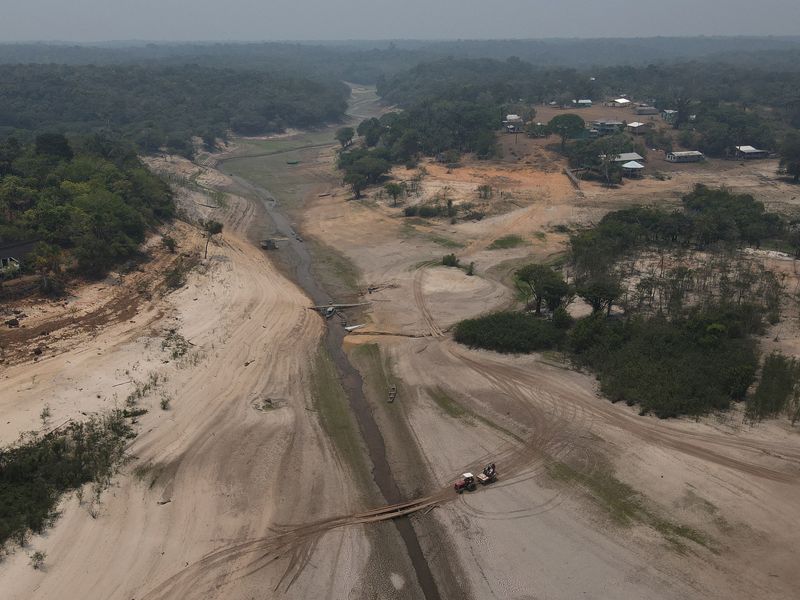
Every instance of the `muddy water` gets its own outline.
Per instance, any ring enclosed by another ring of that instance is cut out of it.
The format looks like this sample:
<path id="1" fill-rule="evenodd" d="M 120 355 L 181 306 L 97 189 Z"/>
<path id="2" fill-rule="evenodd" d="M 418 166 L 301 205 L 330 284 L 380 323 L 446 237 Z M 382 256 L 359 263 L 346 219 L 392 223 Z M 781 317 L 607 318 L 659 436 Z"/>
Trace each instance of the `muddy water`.
<path id="1" fill-rule="evenodd" d="M 343 347 L 344 329 L 337 326 L 326 327 L 325 346 L 336 366 L 340 379 L 358 423 L 373 467 L 372 474 L 377 486 L 388 503 L 393 504 L 404 500 L 397 485 L 387 458 L 384 440 L 363 391 L 363 382 L 360 374 L 350 363 Z M 309 248 L 294 230 L 288 217 L 282 213 L 276 200 L 268 191 L 240 177 L 232 175 L 235 182 L 261 201 L 275 228 L 288 242 L 281 244 L 281 252 L 293 271 L 294 280 L 317 305 L 324 305 L 334 301 L 312 275 L 312 256 Z M 405 545 L 419 584 L 426 600 L 440 600 L 441 596 L 412 524 L 406 516 L 393 520 Z"/>

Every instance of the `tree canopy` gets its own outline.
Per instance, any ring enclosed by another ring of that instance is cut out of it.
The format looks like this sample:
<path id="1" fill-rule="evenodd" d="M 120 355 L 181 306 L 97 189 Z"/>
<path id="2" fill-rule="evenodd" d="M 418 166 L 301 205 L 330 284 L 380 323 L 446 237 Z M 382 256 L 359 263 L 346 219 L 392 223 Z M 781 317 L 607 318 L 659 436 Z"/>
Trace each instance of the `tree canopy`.
<path id="1" fill-rule="evenodd" d="M 98 277 L 115 265 L 135 254 L 139 245 L 144 239 L 147 228 L 160 221 L 170 219 L 174 213 L 173 198 L 168 186 L 142 164 L 131 146 L 98 136 L 93 136 L 70 143 L 62 134 L 43 134 L 32 144 L 24 146 L 11 138 L 0 144 L 0 164 L 6 165 L 0 171 L 0 244 L 33 240 L 40 240 L 50 246 L 39 252 L 38 269 L 52 265 L 58 249 L 65 250 L 75 261 L 79 273 Z"/>

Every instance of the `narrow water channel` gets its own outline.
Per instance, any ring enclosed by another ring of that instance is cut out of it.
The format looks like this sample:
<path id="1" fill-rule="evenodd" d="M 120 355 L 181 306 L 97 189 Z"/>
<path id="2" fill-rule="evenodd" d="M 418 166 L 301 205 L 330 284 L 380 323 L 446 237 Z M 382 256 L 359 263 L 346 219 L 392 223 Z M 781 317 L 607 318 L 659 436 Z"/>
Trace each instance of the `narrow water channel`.
<path id="1" fill-rule="evenodd" d="M 334 363 L 368 451 L 374 481 L 388 504 L 398 503 L 404 500 L 397 485 L 387 458 L 384 440 L 363 391 L 363 382 L 360 374 L 351 364 L 343 348 L 344 330 L 337 326 L 327 326 L 325 340 L 325 346 Z M 289 218 L 280 211 L 278 203 L 269 191 L 239 176 L 231 175 L 235 182 L 260 200 L 278 232 L 289 240 L 280 249 L 291 266 L 295 281 L 317 305 L 329 304 L 333 300 L 314 277 L 311 270 L 313 258 L 307 245 L 301 241 L 292 227 Z M 440 600 L 441 596 L 427 560 L 421 548 L 415 531 L 408 517 L 400 517 L 393 520 L 404 543 L 421 589 L 426 600 Z M 218 161 L 220 168 L 226 159 Z"/>

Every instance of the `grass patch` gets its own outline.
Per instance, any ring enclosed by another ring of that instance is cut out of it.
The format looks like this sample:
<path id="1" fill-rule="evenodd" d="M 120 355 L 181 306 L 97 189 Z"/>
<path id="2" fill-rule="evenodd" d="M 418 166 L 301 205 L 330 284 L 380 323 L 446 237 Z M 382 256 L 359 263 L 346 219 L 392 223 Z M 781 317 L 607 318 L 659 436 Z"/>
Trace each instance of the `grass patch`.
<path id="1" fill-rule="evenodd" d="M 428 395 L 443 412 L 449 416 L 455 418 L 463 418 L 470 415 L 471 413 L 463 407 L 440 388 L 436 387 L 431 387 L 427 389 Z"/>
<path id="2" fill-rule="evenodd" d="M 356 266 L 343 254 L 335 249 L 314 239 L 305 240 L 311 246 L 314 257 L 312 265 L 315 275 L 322 283 L 324 288 L 335 297 L 345 294 L 357 294 L 359 290 L 360 273 Z"/>
<path id="3" fill-rule="evenodd" d="M 678 552 L 685 553 L 690 550 L 689 541 L 706 548 L 715 553 L 718 552 L 709 537 L 702 532 L 691 527 L 675 523 L 656 514 L 654 510 L 648 506 L 645 497 L 629 485 L 617 479 L 609 469 L 598 469 L 588 473 L 584 473 L 562 462 L 554 462 L 547 465 L 547 472 L 553 480 L 581 485 L 587 493 L 610 517 L 614 522 L 622 526 L 630 526 L 636 523 L 642 523 L 659 532 L 668 543 Z"/>
<path id="4" fill-rule="evenodd" d="M 493 241 L 487 248 L 489 250 L 511 249 L 526 244 L 525 240 L 521 236 L 514 234 L 509 234 Z"/>
<path id="5" fill-rule="evenodd" d="M 464 244 L 443 236 L 434 235 L 430 237 L 431 241 L 441 246 L 448 248 L 463 248 Z"/>
<path id="6" fill-rule="evenodd" d="M 314 409 L 319 413 L 320 424 L 333 444 L 337 455 L 349 466 L 355 476 L 366 485 L 369 471 L 366 464 L 357 423 L 351 412 L 346 394 L 340 383 L 338 373 L 332 360 L 325 349 L 320 348 L 314 362 L 311 384 L 311 392 Z"/>
<path id="7" fill-rule="evenodd" d="M 390 386 L 394 385 L 399 389 L 400 388 L 399 381 L 393 376 L 389 367 L 385 362 L 378 344 L 370 343 L 368 344 L 361 344 L 354 348 L 352 352 L 354 356 L 366 371 L 367 378 L 378 386 L 376 391 L 380 394 L 382 400 L 387 400 Z"/>

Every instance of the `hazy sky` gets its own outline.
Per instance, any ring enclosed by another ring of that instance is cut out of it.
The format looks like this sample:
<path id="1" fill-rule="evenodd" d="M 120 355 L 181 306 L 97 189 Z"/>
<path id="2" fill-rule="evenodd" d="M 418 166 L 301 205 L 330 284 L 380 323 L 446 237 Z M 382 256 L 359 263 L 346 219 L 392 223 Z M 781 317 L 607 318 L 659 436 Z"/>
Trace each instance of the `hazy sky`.
<path id="1" fill-rule="evenodd" d="M 0 0 L 0 42 L 34 40 L 91 41 L 136 39 L 145 40 L 221 40 L 406 39 L 588 37 L 696 35 L 795 35 L 800 34 L 800 0 L 503 0 L 299 0 Z"/>

